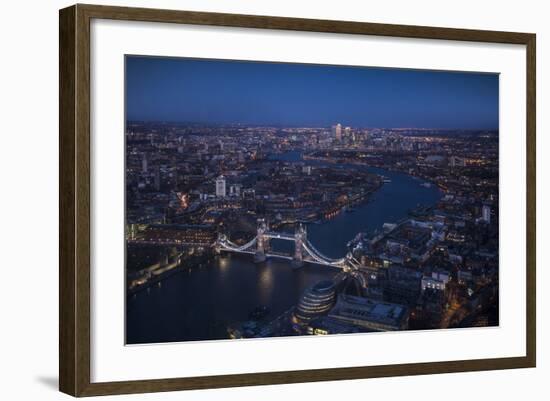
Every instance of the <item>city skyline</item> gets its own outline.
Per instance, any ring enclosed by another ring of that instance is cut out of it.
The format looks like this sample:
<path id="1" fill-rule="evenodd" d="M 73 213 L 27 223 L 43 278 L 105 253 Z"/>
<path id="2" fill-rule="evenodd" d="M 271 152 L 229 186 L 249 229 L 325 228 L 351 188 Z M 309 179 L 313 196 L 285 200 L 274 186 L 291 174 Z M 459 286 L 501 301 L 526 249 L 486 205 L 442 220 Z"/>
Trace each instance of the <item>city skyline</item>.
<path id="1" fill-rule="evenodd" d="M 125 149 L 126 344 L 363 333 L 498 326 L 500 321 L 499 286 L 499 156 L 497 75 L 313 65 L 141 57 L 127 57 Z"/>
<path id="2" fill-rule="evenodd" d="M 383 68 L 220 60 L 126 56 L 126 118 L 133 121 L 184 122 L 218 125 L 235 125 L 328 127 L 339 121 L 348 126 L 403 129 L 480 130 L 497 130 L 499 114 L 498 101 L 498 74 L 394 69 Z"/>

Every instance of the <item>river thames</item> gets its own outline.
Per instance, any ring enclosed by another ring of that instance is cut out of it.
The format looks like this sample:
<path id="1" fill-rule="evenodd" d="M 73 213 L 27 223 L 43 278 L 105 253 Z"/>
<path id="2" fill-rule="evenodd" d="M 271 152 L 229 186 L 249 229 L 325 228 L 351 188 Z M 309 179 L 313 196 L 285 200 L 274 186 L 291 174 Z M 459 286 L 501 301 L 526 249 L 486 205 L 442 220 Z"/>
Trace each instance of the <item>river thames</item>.
<path id="1" fill-rule="evenodd" d="M 307 264 L 299 269 L 293 269 L 289 261 L 271 259 L 261 264 L 254 264 L 250 255 L 229 254 L 217 257 L 212 265 L 207 266 L 184 269 L 166 278 L 158 284 L 129 296 L 127 300 L 127 319 L 126 323 L 127 343 L 131 344 L 223 339 L 228 338 L 227 327 L 233 323 L 246 320 L 253 309 L 261 305 L 269 306 L 270 312 L 269 318 L 274 318 L 294 306 L 306 288 L 321 280 L 332 278 L 339 270 L 334 268 Z M 374 168 L 346 165 L 341 168 L 366 168 L 389 179 L 381 188 L 371 195 L 367 202 L 354 206 L 352 213 L 343 212 L 319 224 L 308 224 L 308 240 L 320 251 L 330 257 L 342 257 L 347 251 L 346 243 L 360 232 L 371 232 L 382 229 L 384 222 L 395 222 L 407 216 L 409 210 L 419 205 L 432 206 L 440 199 L 441 193 L 437 187 L 420 185 L 424 182 L 406 174 Z M 301 160 L 300 154 L 291 152 L 278 159 L 292 162 Z"/>

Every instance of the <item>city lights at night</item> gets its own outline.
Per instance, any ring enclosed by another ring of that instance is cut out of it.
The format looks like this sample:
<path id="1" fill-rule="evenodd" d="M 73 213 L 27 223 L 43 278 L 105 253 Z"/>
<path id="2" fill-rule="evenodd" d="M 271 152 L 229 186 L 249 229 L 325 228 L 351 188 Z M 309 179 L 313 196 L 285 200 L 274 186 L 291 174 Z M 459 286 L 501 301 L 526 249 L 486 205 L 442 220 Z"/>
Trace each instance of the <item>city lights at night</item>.
<path id="1" fill-rule="evenodd" d="M 128 344 L 289 336 L 363 333 L 402 330 L 452 329 L 499 325 L 499 186 L 498 75 L 492 74 L 210 60 L 134 57 L 126 59 L 126 277 L 127 285 L 126 340 Z"/>

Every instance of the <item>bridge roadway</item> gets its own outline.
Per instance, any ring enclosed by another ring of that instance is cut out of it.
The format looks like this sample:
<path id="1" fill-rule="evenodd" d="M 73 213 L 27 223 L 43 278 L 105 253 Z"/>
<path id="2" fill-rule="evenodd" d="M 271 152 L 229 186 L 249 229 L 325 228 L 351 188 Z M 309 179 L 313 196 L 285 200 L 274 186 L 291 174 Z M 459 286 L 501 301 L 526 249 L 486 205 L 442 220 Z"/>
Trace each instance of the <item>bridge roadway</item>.
<path id="1" fill-rule="evenodd" d="M 307 238 L 307 230 L 301 225 L 297 226 L 295 233 L 279 232 L 270 231 L 267 223 L 263 219 L 259 219 L 257 235 L 248 242 L 242 245 L 238 245 L 230 241 L 226 235 L 220 234 L 215 242 L 211 244 L 201 244 L 187 243 L 180 240 L 163 239 L 144 240 L 136 239 L 127 241 L 130 243 L 156 245 L 187 246 L 205 246 L 212 247 L 219 251 L 249 254 L 254 255 L 256 261 L 262 261 L 270 257 L 290 260 L 298 266 L 302 265 L 304 262 L 339 268 L 343 270 L 353 270 L 358 268 L 360 264 L 350 253 L 342 258 L 336 259 L 325 256 L 312 245 Z M 294 242 L 294 254 L 290 255 L 274 252 L 270 248 L 269 243 L 271 239 L 276 239 Z"/>
<path id="2" fill-rule="evenodd" d="M 294 235 L 269 231 L 259 231 L 258 235 L 244 245 L 238 245 L 231 242 L 225 235 L 221 235 L 214 245 L 219 251 L 252 254 L 258 257 L 258 261 L 264 260 L 270 257 L 280 258 L 293 261 L 300 265 L 304 262 L 335 267 L 346 270 L 350 269 L 357 268 L 359 264 L 351 255 L 338 259 L 329 258 L 320 253 L 307 239 L 303 230 L 299 229 Z M 294 256 L 278 253 L 269 252 L 267 243 L 271 239 L 278 239 L 295 242 L 295 248 Z"/>
<path id="3" fill-rule="evenodd" d="M 271 239 L 278 239 L 290 241 L 295 241 L 295 236 L 287 233 L 267 232 L 264 235 L 264 237 Z"/>

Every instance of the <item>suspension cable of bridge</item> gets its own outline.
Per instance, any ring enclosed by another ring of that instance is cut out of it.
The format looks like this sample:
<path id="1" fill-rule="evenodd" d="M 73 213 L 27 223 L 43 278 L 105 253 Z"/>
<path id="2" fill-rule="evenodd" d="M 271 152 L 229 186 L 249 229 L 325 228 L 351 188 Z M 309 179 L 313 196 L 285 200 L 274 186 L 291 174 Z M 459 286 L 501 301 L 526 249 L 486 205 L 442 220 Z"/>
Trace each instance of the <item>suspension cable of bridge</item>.
<path id="1" fill-rule="evenodd" d="M 235 251 L 243 251 L 255 245 L 258 237 L 254 237 L 252 240 L 245 244 L 240 246 L 230 241 L 226 238 L 221 241 L 221 244 L 226 248 Z"/>
<path id="2" fill-rule="evenodd" d="M 322 263 L 332 265 L 338 265 L 344 263 L 346 259 L 345 258 L 337 259 L 333 259 L 325 256 L 321 253 L 308 241 L 303 243 L 303 246 L 307 253 L 314 259 L 320 263 Z"/>

